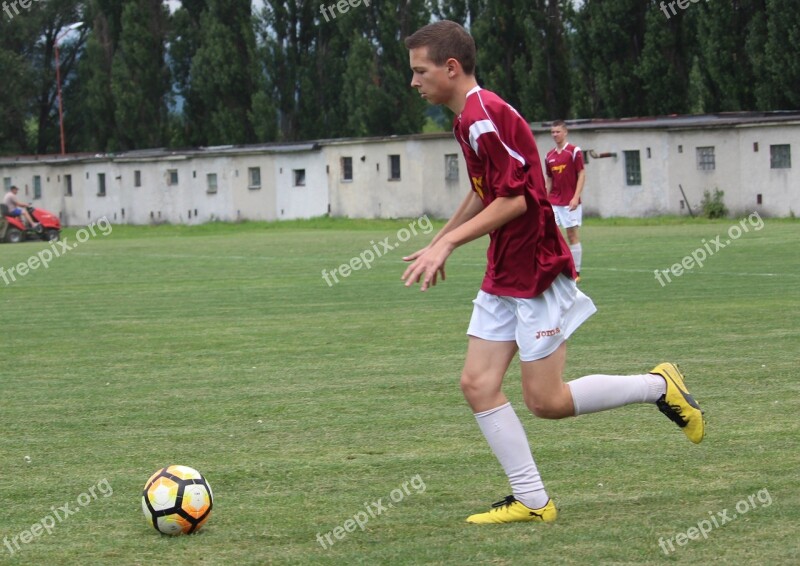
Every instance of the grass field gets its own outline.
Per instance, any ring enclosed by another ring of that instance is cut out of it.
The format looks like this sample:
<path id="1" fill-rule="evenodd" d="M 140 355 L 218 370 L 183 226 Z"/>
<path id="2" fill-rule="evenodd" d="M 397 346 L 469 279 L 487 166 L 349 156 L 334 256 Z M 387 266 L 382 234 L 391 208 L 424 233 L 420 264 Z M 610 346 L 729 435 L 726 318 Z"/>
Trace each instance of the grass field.
<path id="1" fill-rule="evenodd" d="M 516 363 L 510 370 L 505 389 L 523 420 L 547 488 L 561 511 L 556 524 L 477 527 L 462 521 L 510 492 L 462 397 L 457 385 L 466 344 L 464 333 L 484 267 L 484 241 L 458 249 L 448 262 L 448 280 L 425 294 L 401 286 L 402 255 L 426 244 L 430 236 L 421 234 L 329 287 L 321 276 L 389 237 L 392 243 L 409 221 L 351 221 L 321 219 L 307 222 L 154 228 L 117 226 L 109 236 L 96 235 L 41 268 L 0 286 L 4 325 L 0 412 L 0 563 L 18 565 L 261 564 L 633 564 L 662 562 L 800 564 L 798 537 L 800 449 L 798 364 L 800 299 L 800 222 L 773 220 L 748 232 L 663 287 L 654 277 L 720 234 L 724 242 L 736 221 L 590 221 L 584 228 L 583 288 L 600 309 L 570 340 L 567 380 L 591 373 L 642 373 L 664 359 L 680 363 L 709 420 L 707 438 L 695 447 L 653 406 L 638 406 L 562 421 L 541 421 L 523 410 Z M 155 469 L 176 462 L 202 470 L 215 491 L 215 508 L 207 526 L 195 536 L 163 537 L 146 524 L 139 505 L 142 485 Z M 0 265 L 7 270 L 48 247 L 44 242 L 0 246 Z M 67 504 L 73 511 L 47 532 L 35 527 Z M 348 520 L 365 515 L 372 510 L 363 531 Z M 64 233 L 72 246 L 77 234 L 73 228 Z"/>

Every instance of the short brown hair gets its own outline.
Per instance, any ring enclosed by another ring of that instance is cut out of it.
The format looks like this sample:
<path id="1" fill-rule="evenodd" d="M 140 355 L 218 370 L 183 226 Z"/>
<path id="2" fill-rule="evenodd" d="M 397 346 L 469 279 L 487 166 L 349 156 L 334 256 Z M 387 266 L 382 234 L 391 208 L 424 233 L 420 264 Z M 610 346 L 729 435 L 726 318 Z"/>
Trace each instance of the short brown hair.
<path id="1" fill-rule="evenodd" d="M 561 127 L 567 130 L 567 125 L 564 120 L 556 120 L 552 122 L 551 127 L 551 128 L 556 127 Z"/>
<path id="2" fill-rule="evenodd" d="M 476 46 L 473 38 L 460 24 L 449 20 L 442 20 L 427 25 L 421 28 L 404 40 L 405 46 L 409 49 L 428 47 L 428 57 L 436 65 L 444 65 L 449 58 L 454 58 L 459 62 L 464 72 L 468 75 L 473 75 L 475 71 L 476 57 Z"/>

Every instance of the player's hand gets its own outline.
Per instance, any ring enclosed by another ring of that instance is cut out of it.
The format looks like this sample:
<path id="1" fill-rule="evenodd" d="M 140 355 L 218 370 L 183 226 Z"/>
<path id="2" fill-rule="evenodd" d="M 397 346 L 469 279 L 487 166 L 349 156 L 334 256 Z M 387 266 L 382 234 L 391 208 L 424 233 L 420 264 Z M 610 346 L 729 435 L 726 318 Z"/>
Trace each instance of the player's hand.
<path id="1" fill-rule="evenodd" d="M 569 211 L 573 211 L 576 210 L 579 205 L 579 201 L 580 202 L 578 198 L 573 198 L 569 203 L 568 207 Z"/>
<path id="2" fill-rule="evenodd" d="M 443 282 L 446 278 L 445 271 L 445 261 L 452 251 L 453 248 L 440 240 L 437 244 L 427 246 L 416 252 L 403 258 L 404 261 L 411 261 L 413 262 L 405 271 L 401 277 L 401 280 L 405 281 L 405 286 L 409 287 L 415 283 L 421 281 L 420 291 L 425 291 L 428 287 L 436 285 L 439 273 L 441 275 Z"/>

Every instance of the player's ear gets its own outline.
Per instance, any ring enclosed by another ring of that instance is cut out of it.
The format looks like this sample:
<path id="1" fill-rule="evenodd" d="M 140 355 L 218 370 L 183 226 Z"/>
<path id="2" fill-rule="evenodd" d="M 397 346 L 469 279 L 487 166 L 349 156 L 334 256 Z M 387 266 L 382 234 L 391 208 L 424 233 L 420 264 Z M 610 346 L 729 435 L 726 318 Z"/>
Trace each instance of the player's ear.
<path id="1" fill-rule="evenodd" d="M 453 58 L 449 58 L 445 63 L 445 67 L 447 68 L 447 73 L 449 78 L 454 78 L 461 68 L 461 66 L 457 59 Z"/>

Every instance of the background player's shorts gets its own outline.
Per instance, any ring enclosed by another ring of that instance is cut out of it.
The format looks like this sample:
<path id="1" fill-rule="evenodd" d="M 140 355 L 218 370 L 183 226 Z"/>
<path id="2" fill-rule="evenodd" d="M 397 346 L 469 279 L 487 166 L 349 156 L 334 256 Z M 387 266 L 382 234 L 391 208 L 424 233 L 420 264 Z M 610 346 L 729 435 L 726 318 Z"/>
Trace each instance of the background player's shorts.
<path id="1" fill-rule="evenodd" d="M 568 206 L 564 206 L 552 205 L 555 214 L 555 218 L 558 225 L 564 228 L 569 228 L 579 226 L 582 224 L 582 204 L 579 204 L 575 210 L 570 211 Z"/>
<path id="2" fill-rule="evenodd" d="M 578 289 L 574 281 L 561 273 L 550 287 L 539 296 L 528 299 L 492 295 L 481 290 L 473 302 L 474 306 L 467 334 L 476 337 L 492 341 L 516 341 L 519 348 L 520 360 L 525 362 L 541 359 L 553 353 L 596 309 L 591 299 Z"/>

